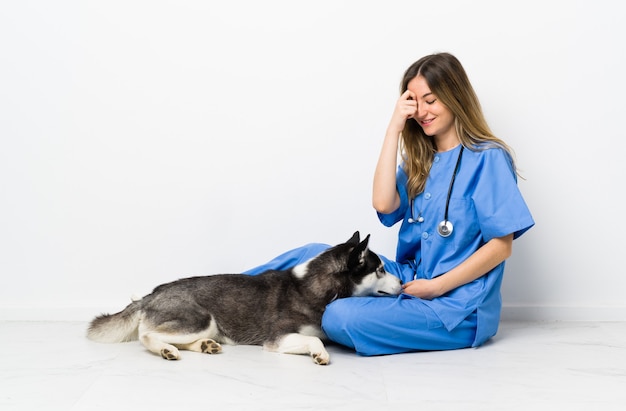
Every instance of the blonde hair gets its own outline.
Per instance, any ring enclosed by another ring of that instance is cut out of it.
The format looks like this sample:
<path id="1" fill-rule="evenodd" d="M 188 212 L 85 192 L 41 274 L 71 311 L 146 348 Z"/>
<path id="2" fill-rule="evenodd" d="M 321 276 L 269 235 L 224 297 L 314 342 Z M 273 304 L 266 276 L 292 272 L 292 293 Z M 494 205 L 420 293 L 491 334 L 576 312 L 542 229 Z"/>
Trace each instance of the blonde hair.
<path id="1" fill-rule="evenodd" d="M 411 65 L 406 71 L 401 82 L 400 93 L 404 93 L 407 89 L 409 82 L 419 75 L 424 78 L 431 91 L 454 115 L 454 123 L 457 135 L 462 145 L 466 148 L 474 151 L 486 149 L 492 147 L 499 147 L 506 151 L 513 162 L 514 154 L 512 150 L 505 142 L 493 135 L 484 117 L 481 106 L 465 71 L 458 59 L 449 53 L 438 53 L 426 56 Z M 419 124 L 413 119 L 409 119 L 406 123 L 401 135 L 401 151 L 404 162 L 403 168 L 408 177 L 408 192 L 411 199 L 423 191 L 431 167 L 436 146 L 432 137 L 426 135 Z"/>

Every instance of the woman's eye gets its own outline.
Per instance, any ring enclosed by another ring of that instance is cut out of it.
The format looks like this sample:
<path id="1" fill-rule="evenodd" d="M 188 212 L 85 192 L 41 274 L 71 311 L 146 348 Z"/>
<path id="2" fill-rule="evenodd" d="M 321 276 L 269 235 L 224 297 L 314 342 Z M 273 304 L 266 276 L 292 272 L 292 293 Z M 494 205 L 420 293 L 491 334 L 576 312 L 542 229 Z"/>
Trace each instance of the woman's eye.
<path id="1" fill-rule="evenodd" d="M 437 100 L 438 99 L 435 99 L 431 101 L 426 101 L 426 103 L 430 105 L 434 104 Z"/>

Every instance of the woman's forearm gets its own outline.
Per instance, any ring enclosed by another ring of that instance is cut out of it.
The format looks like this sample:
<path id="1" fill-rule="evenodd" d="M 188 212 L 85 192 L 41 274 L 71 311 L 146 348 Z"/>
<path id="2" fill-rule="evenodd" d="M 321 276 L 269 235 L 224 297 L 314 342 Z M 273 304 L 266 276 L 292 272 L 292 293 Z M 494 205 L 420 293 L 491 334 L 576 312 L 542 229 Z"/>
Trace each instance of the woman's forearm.
<path id="1" fill-rule="evenodd" d="M 374 208 L 379 212 L 387 214 L 396 210 L 400 204 L 400 199 L 396 187 L 396 173 L 399 135 L 400 131 L 393 128 L 389 128 L 386 134 L 375 171 L 373 183 L 373 192 L 372 203 Z"/>
<path id="2" fill-rule="evenodd" d="M 434 279 L 438 284 L 440 296 L 458 287 L 473 281 L 487 273 L 510 256 L 512 251 L 513 233 L 504 237 L 494 238 L 481 247 L 462 263 L 448 272 Z"/>
<path id="3" fill-rule="evenodd" d="M 387 214 L 397 210 L 400 205 L 400 198 L 396 188 L 396 173 L 399 139 L 407 120 L 415 115 L 417 108 L 416 96 L 410 91 L 406 90 L 400 97 L 397 102 L 389 124 L 386 133 L 378 162 L 376 168 L 374 178 L 372 203 L 374 208 L 380 213 Z"/>
<path id="4" fill-rule="evenodd" d="M 430 300 L 477 279 L 485 274 L 505 260 L 511 255 L 513 238 L 513 233 L 507 236 L 499 238 L 494 238 L 480 248 L 461 264 L 448 272 L 433 279 L 417 279 L 409 282 L 403 285 L 404 292 L 419 298 Z"/>

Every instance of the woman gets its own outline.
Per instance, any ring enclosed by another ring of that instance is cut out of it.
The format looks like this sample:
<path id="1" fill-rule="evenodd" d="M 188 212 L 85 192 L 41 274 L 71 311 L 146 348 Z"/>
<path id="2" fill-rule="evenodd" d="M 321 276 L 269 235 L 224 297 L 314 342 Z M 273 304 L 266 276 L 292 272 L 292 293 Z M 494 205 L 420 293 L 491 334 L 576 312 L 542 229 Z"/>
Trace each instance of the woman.
<path id="1" fill-rule="evenodd" d="M 377 355 L 426 350 L 444 350 L 479 346 L 496 334 L 500 318 L 501 304 L 500 291 L 505 261 L 511 254 L 513 240 L 533 226 L 534 222 L 517 186 L 517 175 L 511 150 L 504 142 L 493 135 L 484 118 L 478 99 L 460 62 L 448 52 L 423 57 L 408 68 L 401 83 L 401 92 L 386 133 L 374 177 L 373 204 L 382 223 L 389 227 L 401 221 L 395 262 L 383 257 L 386 269 L 403 281 L 403 294 L 396 298 L 364 297 L 341 299 L 328 305 L 323 317 L 322 328 L 331 340 L 353 348 L 361 355 Z M 291 251 L 249 273 L 258 273 L 270 268 L 281 269 L 302 262 L 323 250 L 326 245 L 312 244 Z M 398 149 L 402 152 L 402 163 L 397 165 Z"/>

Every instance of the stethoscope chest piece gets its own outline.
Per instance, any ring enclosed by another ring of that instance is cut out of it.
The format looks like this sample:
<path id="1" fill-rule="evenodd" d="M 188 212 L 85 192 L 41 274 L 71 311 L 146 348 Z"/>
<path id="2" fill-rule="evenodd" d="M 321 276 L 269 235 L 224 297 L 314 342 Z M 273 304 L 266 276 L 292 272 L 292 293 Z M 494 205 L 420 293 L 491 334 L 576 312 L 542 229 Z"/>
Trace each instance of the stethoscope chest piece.
<path id="1" fill-rule="evenodd" d="M 453 231 L 453 225 L 450 221 L 444 220 L 438 224 L 437 230 L 439 234 L 443 237 L 447 237 L 451 235 Z"/>

